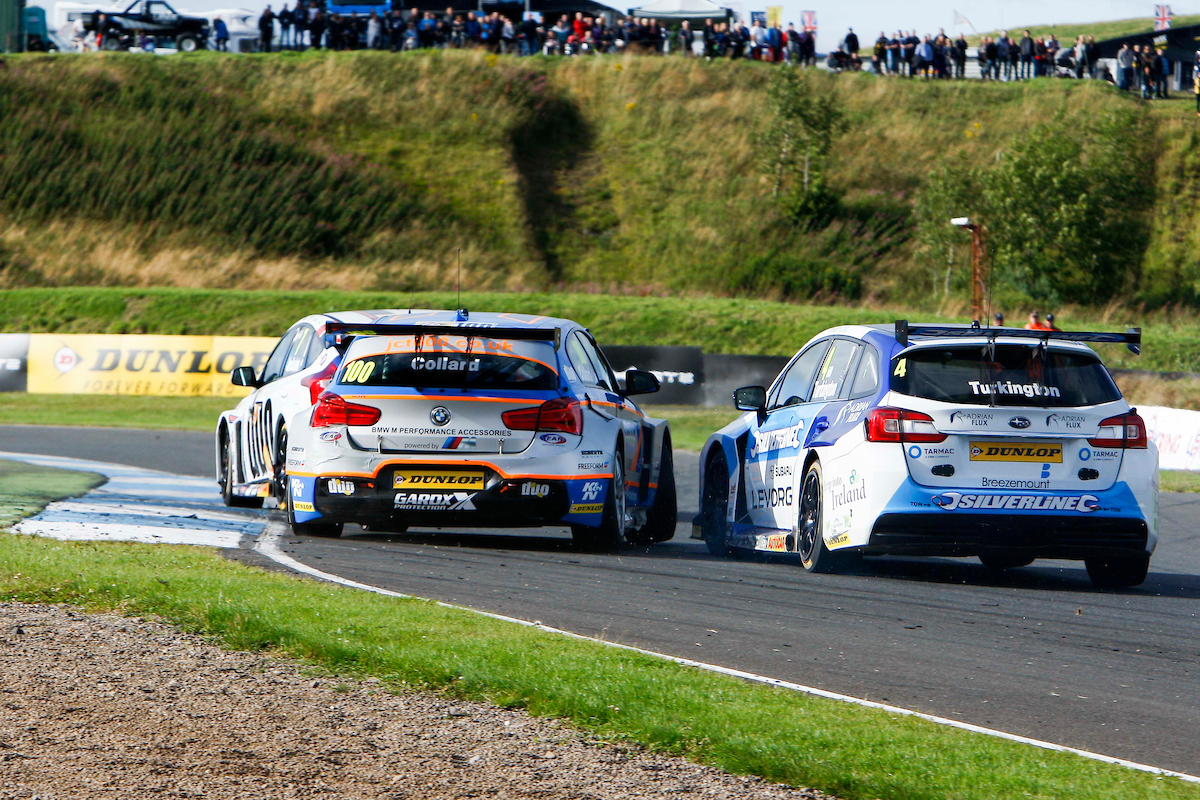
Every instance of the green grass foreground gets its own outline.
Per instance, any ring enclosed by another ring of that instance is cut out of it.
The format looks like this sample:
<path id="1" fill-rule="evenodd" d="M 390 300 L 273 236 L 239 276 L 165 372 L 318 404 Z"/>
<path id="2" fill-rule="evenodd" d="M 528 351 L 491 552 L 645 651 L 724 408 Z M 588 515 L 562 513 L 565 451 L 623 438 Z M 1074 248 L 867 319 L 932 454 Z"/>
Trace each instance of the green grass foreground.
<path id="1" fill-rule="evenodd" d="M 62 470 L 37 466 L 21 462 L 0 460 L 0 529 L 6 528 L 23 518 L 39 513 L 49 503 L 63 498 L 82 494 L 104 482 L 104 477 L 93 473 Z"/>
<path id="2" fill-rule="evenodd" d="M 225 560 L 209 549 L 106 543 L 69 543 L 5 534 L 0 537 L 0 598 L 26 602 L 73 603 L 89 609 L 158 616 L 191 632 L 212 636 L 226 647 L 297 657 L 337 672 L 381 677 L 395 690 L 424 689 L 568 720 L 603 740 L 632 741 L 730 771 L 795 785 L 812 786 L 850 798 L 1122 798 L 1198 798 L 1200 787 L 1058 753 L 938 726 L 918 719 L 822 700 L 674 665 L 658 659 L 581 642 L 417 600 L 394 599 L 262 571 Z"/>

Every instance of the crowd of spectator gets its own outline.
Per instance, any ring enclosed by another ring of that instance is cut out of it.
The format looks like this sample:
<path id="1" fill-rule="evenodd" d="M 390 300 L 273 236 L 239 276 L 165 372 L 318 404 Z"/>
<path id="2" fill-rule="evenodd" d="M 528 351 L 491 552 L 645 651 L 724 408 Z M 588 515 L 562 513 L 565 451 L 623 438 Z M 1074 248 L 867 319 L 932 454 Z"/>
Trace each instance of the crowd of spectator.
<path id="1" fill-rule="evenodd" d="M 609 24 L 603 16 L 562 15 L 552 24 L 530 16 L 518 21 L 496 12 L 446 10 L 442 13 L 394 8 L 385 14 L 329 14 L 319 0 L 273 11 L 269 5 L 259 19 L 260 50 L 322 48 L 337 50 L 371 49 L 397 51 L 431 48 L 482 47 L 501 54 L 581 55 L 630 51 L 734 59 L 740 58 L 813 66 L 817 58 L 815 33 L 788 25 L 708 19 L 695 27 L 687 21 L 668 25 L 653 19 L 628 17 Z M 1115 72 L 1102 63 L 1094 37 L 1082 36 L 1064 46 L 1054 34 L 1034 37 L 1028 29 L 1020 35 L 983 36 L 974 53 L 962 33 L 953 38 L 944 31 L 921 37 L 914 31 L 880 32 L 865 63 L 859 37 L 851 28 L 825 62 L 833 71 L 870 69 L 882 76 L 965 79 L 968 62 L 974 57 L 983 80 L 1014 81 L 1050 76 L 1108 80 L 1126 90 L 1139 90 L 1143 97 L 1166 97 L 1171 65 L 1161 51 L 1125 45 L 1117 55 Z M 228 36 L 219 20 L 214 31 L 220 51 Z"/>
<path id="2" fill-rule="evenodd" d="M 484 47 L 498 53 L 560 55 L 577 55 L 631 51 L 666 54 L 677 50 L 689 56 L 744 58 L 815 65 L 816 43 L 814 33 L 777 25 L 769 26 L 758 20 L 750 24 L 710 19 L 694 27 L 686 20 L 672 27 L 655 19 L 627 17 L 611 25 L 601 16 L 592 17 L 577 11 L 572 17 L 564 14 L 552 23 L 529 17 L 517 22 L 497 12 L 457 12 L 448 7 L 443 13 L 395 8 L 384 14 L 329 14 L 317 0 L 290 8 L 286 4 L 276 13 L 269 5 L 259 19 L 260 50 L 268 52 L 274 47 L 288 49 L 326 48 L 336 50 L 372 49 L 398 51 L 428 48 Z M 218 26 L 213 27 L 218 50 L 223 49 L 229 35 Z"/>

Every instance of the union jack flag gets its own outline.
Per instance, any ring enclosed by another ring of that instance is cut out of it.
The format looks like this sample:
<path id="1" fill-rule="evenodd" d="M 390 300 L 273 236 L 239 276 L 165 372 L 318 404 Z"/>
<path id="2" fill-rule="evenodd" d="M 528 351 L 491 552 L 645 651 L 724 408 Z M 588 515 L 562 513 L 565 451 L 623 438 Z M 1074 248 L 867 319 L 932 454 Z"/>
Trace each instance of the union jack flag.
<path id="1" fill-rule="evenodd" d="M 814 11 L 802 11 L 801 16 L 803 31 L 815 33 L 817 31 L 816 12 Z"/>
<path id="2" fill-rule="evenodd" d="M 1170 5 L 1155 5 L 1155 15 L 1154 30 L 1159 31 L 1168 30 L 1171 26 L 1171 19 L 1173 15 L 1171 11 Z"/>

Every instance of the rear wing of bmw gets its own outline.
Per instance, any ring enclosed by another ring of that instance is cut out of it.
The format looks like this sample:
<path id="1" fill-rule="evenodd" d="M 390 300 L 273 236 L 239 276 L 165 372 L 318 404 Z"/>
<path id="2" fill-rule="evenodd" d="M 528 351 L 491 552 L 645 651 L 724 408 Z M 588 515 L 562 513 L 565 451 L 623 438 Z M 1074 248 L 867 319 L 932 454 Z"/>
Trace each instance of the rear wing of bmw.
<path id="1" fill-rule="evenodd" d="M 965 326 L 911 324 L 906 320 L 895 320 L 895 339 L 903 346 L 907 347 L 911 338 L 944 338 L 983 339 L 993 344 L 998 337 L 1028 339 L 1040 342 L 1044 345 L 1051 341 L 1068 341 L 1092 343 L 1111 343 L 1124 344 L 1134 355 L 1141 355 L 1141 327 L 1128 328 L 1125 333 L 1076 331 L 1034 330 L 1011 328 L 981 328 L 976 324 Z"/>
<path id="2" fill-rule="evenodd" d="M 414 336 L 419 341 L 428 336 L 464 336 L 468 338 L 504 339 L 520 341 L 540 341 L 551 342 L 557 350 L 561 342 L 561 328 L 510 327 L 494 326 L 483 323 L 380 324 L 328 321 L 325 325 L 325 346 L 334 346 L 343 352 L 354 338 L 364 336 Z"/>

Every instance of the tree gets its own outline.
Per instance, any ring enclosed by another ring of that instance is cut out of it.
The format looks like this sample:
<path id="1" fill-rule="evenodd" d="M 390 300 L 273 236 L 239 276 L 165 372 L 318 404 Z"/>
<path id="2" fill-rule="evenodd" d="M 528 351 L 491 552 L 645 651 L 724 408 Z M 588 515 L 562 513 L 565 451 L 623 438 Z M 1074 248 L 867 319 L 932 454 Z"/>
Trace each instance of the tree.
<path id="1" fill-rule="evenodd" d="M 762 156 L 762 170 L 773 177 L 772 197 L 780 201 L 786 213 L 797 222 L 804 220 L 815 223 L 831 217 L 837 201 L 824 185 L 823 173 L 824 162 L 842 118 L 834 93 L 820 90 L 814 72 L 785 67 L 773 70 L 768 80 L 767 93 L 771 116 L 757 143 Z"/>

